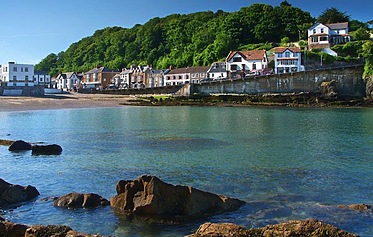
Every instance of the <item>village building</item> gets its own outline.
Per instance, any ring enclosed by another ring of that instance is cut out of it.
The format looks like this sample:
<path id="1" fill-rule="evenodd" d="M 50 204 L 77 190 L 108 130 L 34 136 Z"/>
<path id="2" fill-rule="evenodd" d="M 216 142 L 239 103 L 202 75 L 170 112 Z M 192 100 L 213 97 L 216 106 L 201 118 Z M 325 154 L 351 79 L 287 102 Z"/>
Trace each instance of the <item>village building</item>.
<path id="1" fill-rule="evenodd" d="M 80 82 L 80 81 L 76 72 L 66 72 L 58 75 L 56 78 L 57 89 L 59 89 L 69 91 L 79 86 Z"/>
<path id="2" fill-rule="evenodd" d="M 1 65 L 1 67 L 0 74 L 1 74 L 0 78 L 2 82 L 2 85 L 7 86 L 14 86 L 18 87 L 33 86 L 35 85 L 34 80 L 34 65 L 26 64 L 18 64 L 14 62 L 8 62 L 8 63 Z"/>
<path id="3" fill-rule="evenodd" d="M 309 49 L 330 49 L 331 46 L 339 44 L 343 44 L 351 41 L 351 36 L 349 35 L 349 31 L 348 22 L 344 22 L 342 23 L 325 24 L 319 23 L 315 23 L 312 27 L 308 29 L 308 41 Z M 325 52 L 332 55 L 337 56 L 335 52 L 330 50 Z"/>
<path id="4" fill-rule="evenodd" d="M 243 78 L 247 76 L 258 74 L 262 73 L 264 69 L 268 67 L 268 59 L 267 54 L 265 50 L 249 50 L 247 51 L 230 51 L 225 61 L 226 63 L 228 73 L 228 77 L 234 79 L 239 78 Z"/>
<path id="5" fill-rule="evenodd" d="M 34 75 L 33 77 L 35 85 L 40 85 L 45 87 L 46 88 L 50 88 L 51 86 L 51 78 L 49 74 L 45 71 L 40 71 L 36 70 L 34 71 Z"/>
<path id="6" fill-rule="evenodd" d="M 100 89 L 106 88 L 111 84 L 112 78 L 120 71 L 112 70 L 111 69 L 101 66 L 97 66 L 97 67 L 92 69 L 87 72 L 84 73 L 83 76 L 81 83 L 82 83 L 83 87 L 93 89 L 93 88 Z"/>
<path id="7" fill-rule="evenodd" d="M 301 63 L 301 49 L 297 47 L 276 47 L 274 51 L 275 55 L 274 61 L 275 63 L 275 68 L 274 70 L 276 74 L 304 71 L 304 67 Z"/>
<path id="8" fill-rule="evenodd" d="M 207 66 L 201 66 L 199 67 L 190 67 L 174 69 L 171 68 L 170 71 L 166 74 L 165 78 L 165 85 L 168 86 L 176 85 L 180 85 L 188 83 L 200 83 L 203 79 L 207 78 L 209 67 Z"/>
<path id="9" fill-rule="evenodd" d="M 208 73 L 208 78 L 211 80 L 223 80 L 228 78 L 228 72 L 226 66 L 226 62 L 214 62 L 210 67 L 207 73 Z"/>

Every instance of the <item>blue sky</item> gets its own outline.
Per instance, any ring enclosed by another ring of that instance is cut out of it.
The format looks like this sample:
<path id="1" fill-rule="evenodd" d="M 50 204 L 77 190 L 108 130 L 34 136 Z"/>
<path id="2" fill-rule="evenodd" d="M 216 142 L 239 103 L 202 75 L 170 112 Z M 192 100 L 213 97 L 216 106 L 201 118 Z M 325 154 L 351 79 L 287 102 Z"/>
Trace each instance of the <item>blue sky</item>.
<path id="1" fill-rule="evenodd" d="M 283 0 L 265 0 L 261 1 L 241 0 L 104 0 L 20 0 L 18 1 L 6 1 L 1 3 L 1 17 L 2 21 L 0 43 L 0 65 L 9 61 L 20 63 L 36 64 L 49 54 L 64 51 L 73 43 L 78 41 L 84 37 L 91 36 L 95 31 L 106 27 L 117 26 L 131 28 L 136 24 L 143 24 L 152 18 L 165 16 L 176 13 L 185 14 L 194 12 L 211 10 L 215 12 L 220 9 L 229 12 L 237 11 L 242 7 L 251 5 L 255 3 L 263 3 L 278 6 Z M 373 19 L 373 0 L 288 0 L 289 3 L 311 13 L 313 17 L 318 17 L 326 8 L 335 7 L 342 12 L 346 12 L 353 19 L 365 22 Z"/>

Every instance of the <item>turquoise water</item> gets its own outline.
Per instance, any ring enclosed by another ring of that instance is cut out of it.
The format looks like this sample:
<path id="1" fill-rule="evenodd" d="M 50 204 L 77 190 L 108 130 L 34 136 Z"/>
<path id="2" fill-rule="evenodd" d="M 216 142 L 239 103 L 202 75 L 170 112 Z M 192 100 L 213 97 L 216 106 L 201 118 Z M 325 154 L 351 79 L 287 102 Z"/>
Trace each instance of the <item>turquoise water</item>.
<path id="1" fill-rule="evenodd" d="M 82 232 L 121 236 L 183 236 L 196 230 L 200 224 L 207 221 L 236 223 L 246 227 L 259 227 L 292 219 L 316 218 L 362 236 L 373 236 L 373 216 L 371 212 L 363 213 L 337 208 L 339 204 L 365 203 L 373 205 L 373 109 L 312 109 L 256 108 L 180 107 L 124 107 L 105 109 L 71 109 L 0 113 L 0 139 L 21 140 L 32 142 L 58 143 L 64 150 L 61 156 L 32 156 L 30 152 L 20 153 L 10 153 L 6 147 L 0 147 L 0 177 L 11 183 L 35 186 L 41 194 L 37 200 L 17 208 L 2 211 L 3 216 L 12 221 L 31 225 L 38 224 L 64 224 Z M 126 220 L 117 214 L 109 207 L 90 210 L 68 210 L 52 207 L 52 201 L 42 201 L 45 197 L 60 196 L 74 191 L 96 193 L 108 199 L 115 195 L 115 183 L 121 179 L 135 179 L 143 174 L 154 175 L 169 183 L 187 185 L 203 190 L 238 198 L 248 203 L 237 211 L 179 226 L 156 225 Z"/>

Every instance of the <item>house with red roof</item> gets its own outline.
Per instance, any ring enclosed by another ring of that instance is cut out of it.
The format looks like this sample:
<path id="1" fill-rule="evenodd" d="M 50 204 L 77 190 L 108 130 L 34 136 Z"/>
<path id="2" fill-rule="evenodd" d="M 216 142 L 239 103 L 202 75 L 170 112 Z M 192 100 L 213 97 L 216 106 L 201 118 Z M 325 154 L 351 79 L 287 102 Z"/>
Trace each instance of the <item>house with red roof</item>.
<path id="1" fill-rule="evenodd" d="M 297 47 L 276 47 L 274 50 L 275 55 L 274 59 L 275 63 L 275 68 L 274 70 L 276 74 L 295 72 L 304 71 L 304 67 L 301 63 L 301 49 Z"/>
<path id="2" fill-rule="evenodd" d="M 249 50 L 247 51 L 231 51 L 226 58 L 225 63 L 226 61 L 226 68 L 229 73 L 229 78 L 243 78 L 246 76 L 254 74 L 260 74 L 264 69 L 268 67 L 268 59 L 267 54 L 265 50 Z"/>
<path id="3" fill-rule="evenodd" d="M 308 44 L 311 49 L 320 49 L 329 48 L 333 45 L 339 44 L 343 44 L 351 41 L 351 36 L 349 35 L 349 31 L 348 22 L 344 22 L 340 23 L 335 23 L 329 24 L 315 23 L 312 27 L 308 29 Z"/>

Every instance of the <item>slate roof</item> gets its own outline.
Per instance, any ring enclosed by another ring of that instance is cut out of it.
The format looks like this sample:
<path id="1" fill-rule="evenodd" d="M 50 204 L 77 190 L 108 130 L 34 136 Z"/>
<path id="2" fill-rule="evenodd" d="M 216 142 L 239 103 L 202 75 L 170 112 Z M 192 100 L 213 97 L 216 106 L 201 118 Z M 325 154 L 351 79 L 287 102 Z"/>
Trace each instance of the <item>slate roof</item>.
<path id="1" fill-rule="evenodd" d="M 324 24 L 328 27 L 333 30 L 340 29 L 347 29 L 348 27 L 348 22 L 340 22 L 342 23 L 338 23 Z"/>
<path id="2" fill-rule="evenodd" d="M 111 72 L 118 72 L 118 71 L 107 68 L 102 66 L 98 66 L 98 67 L 92 69 L 85 73 L 87 74 L 96 73 Z"/>
<path id="3" fill-rule="evenodd" d="M 210 73 L 216 73 L 227 72 L 226 67 L 226 62 L 216 62 L 212 64 L 208 71 Z"/>
<path id="4" fill-rule="evenodd" d="M 196 73 L 202 73 L 200 72 L 206 73 L 209 69 L 209 67 L 207 66 L 201 66 L 199 67 L 191 67 L 181 68 L 173 69 L 167 74 L 179 74 Z"/>
<path id="5" fill-rule="evenodd" d="M 57 78 L 61 78 L 62 77 L 64 79 L 71 78 L 73 74 L 77 74 L 74 72 L 64 72 L 66 73 L 62 73 L 57 76 Z"/>
<path id="6" fill-rule="evenodd" d="M 264 57 L 266 53 L 266 51 L 264 50 L 248 50 L 246 51 L 231 51 L 229 55 L 228 56 L 226 61 L 228 61 L 232 59 L 237 53 L 241 55 L 244 59 L 248 61 L 251 60 L 262 60 Z"/>

